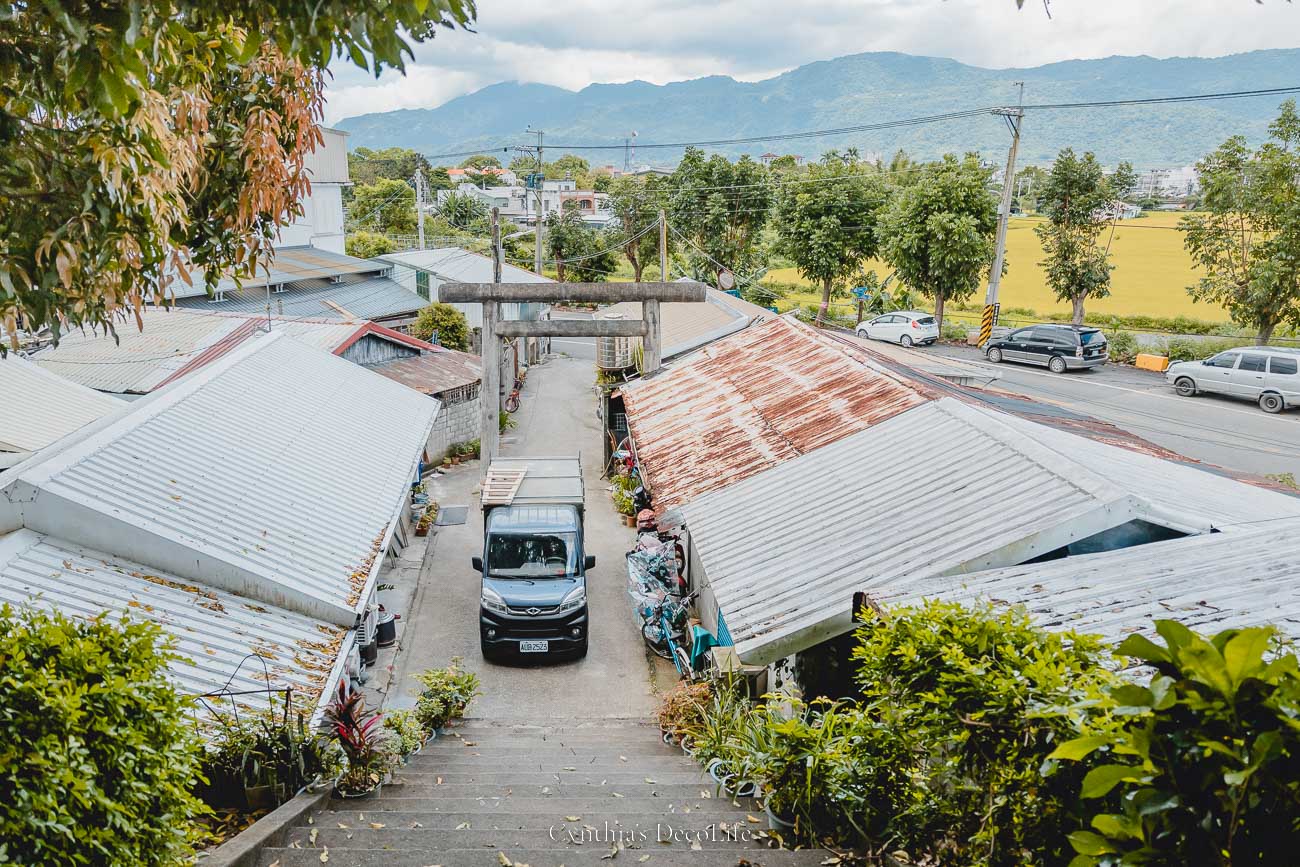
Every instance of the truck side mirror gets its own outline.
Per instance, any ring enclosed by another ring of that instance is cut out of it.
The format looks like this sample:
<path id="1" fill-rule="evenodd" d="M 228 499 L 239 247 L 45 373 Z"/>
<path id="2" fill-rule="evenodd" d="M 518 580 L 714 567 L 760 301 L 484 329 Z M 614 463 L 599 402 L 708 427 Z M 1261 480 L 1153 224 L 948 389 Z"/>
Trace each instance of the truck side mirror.
<path id="1" fill-rule="evenodd" d="M 596 565 L 596 559 L 594 555 L 586 555 L 584 562 L 584 571 L 594 569 Z"/>
<path id="2" fill-rule="evenodd" d="M 484 570 L 484 566 L 482 558 L 477 556 L 471 558 L 472 568 L 476 571 L 482 573 Z"/>

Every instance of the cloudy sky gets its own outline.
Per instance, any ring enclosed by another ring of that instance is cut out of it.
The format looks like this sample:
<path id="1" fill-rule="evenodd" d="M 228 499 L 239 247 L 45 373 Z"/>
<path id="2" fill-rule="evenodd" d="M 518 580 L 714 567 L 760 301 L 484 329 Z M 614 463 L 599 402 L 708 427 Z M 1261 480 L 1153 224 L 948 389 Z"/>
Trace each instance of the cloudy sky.
<path id="1" fill-rule="evenodd" d="M 445 32 L 418 48 L 405 76 L 391 71 L 377 80 L 347 63 L 334 64 L 326 122 L 358 114 L 405 108 L 432 107 L 495 82 L 511 80 L 541 82 L 576 90 L 594 82 L 623 82 L 636 79 L 659 83 L 722 73 L 743 80 L 760 80 L 809 62 L 867 51 L 894 51 L 951 58 L 983 67 L 1032 66 L 1066 59 L 1145 54 L 1155 56 L 1218 56 L 1256 49 L 1300 47 L 1300 3 L 1246 0 L 1050 0 L 1051 18 L 1044 12 L 1042 0 L 1026 0 L 1025 9 L 1017 12 L 1013 0 L 822 0 L 816 4 L 769 0 L 479 0 L 475 32 Z"/>

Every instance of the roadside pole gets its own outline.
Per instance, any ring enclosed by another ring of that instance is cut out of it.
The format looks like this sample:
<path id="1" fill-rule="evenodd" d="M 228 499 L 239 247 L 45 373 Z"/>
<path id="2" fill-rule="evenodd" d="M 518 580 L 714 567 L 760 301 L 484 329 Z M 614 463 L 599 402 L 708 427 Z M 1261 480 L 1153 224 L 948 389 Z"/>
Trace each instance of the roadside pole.
<path id="1" fill-rule="evenodd" d="M 535 249 L 534 270 L 537 275 L 542 275 L 543 261 L 543 191 L 544 181 L 542 177 L 544 173 L 543 142 L 544 132 L 537 129 L 537 153 L 536 182 L 534 189 L 537 204 L 535 218 Z"/>
<path id="2" fill-rule="evenodd" d="M 986 296 L 986 303 L 982 314 L 978 346 L 983 347 L 990 341 L 992 329 L 998 317 L 998 296 L 1005 257 L 1006 238 L 1012 201 L 1016 158 L 1023 121 L 1023 109 L 1017 108 L 994 109 L 993 114 L 1004 116 L 1012 132 L 1012 142 L 1010 146 L 1002 190 L 998 220 L 995 257 L 991 271 Z"/>
<path id="3" fill-rule="evenodd" d="M 415 184 L 418 238 L 418 246 L 422 251 L 426 246 L 425 240 L 424 217 L 424 180 L 423 173 L 421 168 L 417 168 L 415 175 Z"/>
<path id="4" fill-rule="evenodd" d="M 642 317 L 646 327 L 646 332 L 642 339 L 643 351 L 642 355 L 643 373 L 647 375 L 657 372 L 662 365 L 662 336 L 660 302 L 656 299 L 647 299 L 642 302 Z M 669 282 L 667 276 L 667 227 L 665 211 L 661 208 L 658 215 L 659 223 L 659 250 L 660 282 Z"/>
<path id="5" fill-rule="evenodd" d="M 480 406 L 481 416 L 480 464 L 481 478 L 485 479 L 490 465 L 499 452 L 500 386 L 501 339 L 497 332 L 499 313 L 499 301 L 484 299 L 482 303 L 481 360 Z M 491 212 L 491 227 L 493 270 L 493 282 L 499 284 L 502 280 L 502 254 L 499 209 L 494 207 Z"/>

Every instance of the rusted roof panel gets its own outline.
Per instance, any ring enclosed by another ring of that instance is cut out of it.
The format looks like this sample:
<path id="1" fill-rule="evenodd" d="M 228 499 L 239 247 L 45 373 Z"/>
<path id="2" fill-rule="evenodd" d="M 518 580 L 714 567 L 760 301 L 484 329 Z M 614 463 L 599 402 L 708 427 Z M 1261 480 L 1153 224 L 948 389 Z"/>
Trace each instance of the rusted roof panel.
<path id="1" fill-rule="evenodd" d="M 789 317 L 782 317 L 719 340 L 664 373 L 622 388 L 628 419 L 643 477 L 649 483 L 657 509 L 674 507 L 873 425 L 933 398 L 931 390 L 908 381 L 864 357 L 855 358 L 843 344 Z"/>
<path id="2" fill-rule="evenodd" d="M 458 351 L 439 348 L 420 355 L 367 366 L 369 370 L 428 395 L 436 395 L 452 389 L 478 382 L 481 377 L 481 365 L 479 356 Z"/>

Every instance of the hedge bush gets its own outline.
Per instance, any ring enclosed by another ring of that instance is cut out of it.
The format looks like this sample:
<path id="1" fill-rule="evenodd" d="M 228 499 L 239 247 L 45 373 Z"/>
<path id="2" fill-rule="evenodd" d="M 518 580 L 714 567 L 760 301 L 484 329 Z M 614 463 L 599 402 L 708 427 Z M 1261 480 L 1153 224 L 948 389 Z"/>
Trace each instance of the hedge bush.
<path id="1" fill-rule="evenodd" d="M 156 624 L 100 617 L 89 621 L 27 608 L 16 610 L 0 607 L 0 789 L 7 793 L 0 800 L 0 863 L 43 865 L 171 865 L 188 860 L 196 834 L 194 819 L 206 810 L 192 793 L 197 784 L 200 749 L 187 701 L 164 676 L 171 655 Z"/>

